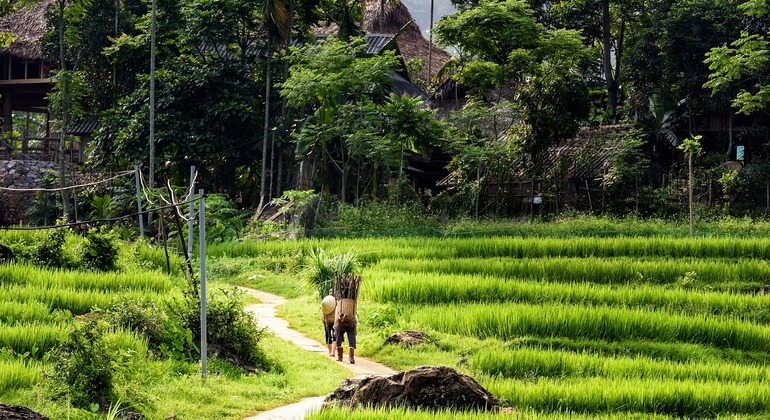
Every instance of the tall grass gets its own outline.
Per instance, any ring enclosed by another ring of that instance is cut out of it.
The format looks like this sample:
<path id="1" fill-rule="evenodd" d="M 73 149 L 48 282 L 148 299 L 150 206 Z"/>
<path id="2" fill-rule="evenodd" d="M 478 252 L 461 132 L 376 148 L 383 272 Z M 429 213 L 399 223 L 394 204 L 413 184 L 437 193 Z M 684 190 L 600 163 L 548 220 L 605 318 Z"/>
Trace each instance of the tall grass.
<path id="1" fill-rule="evenodd" d="M 34 356 L 40 356 L 59 342 L 60 337 L 64 334 L 65 327 L 61 325 L 56 325 L 33 323 L 15 326 L 11 326 L 4 324 L 0 324 L 0 348 L 11 348 L 13 352 L 21 354 L 28 353 Z"/>
<path id="2" fill-rule="evenodd" d="M 583 237 L 563 239 L 559 238 L 532 238 L 498 236 L 483 238 L 401 238 L 395 237 L 352 239 L 305 239 L 294 242 L 279 242 L 273 241 L 226 243 L 209 246 L 206 251 L 211 256 L 231 256 L 284 255 L 299 251 L 306 255 L 319 247 L 329 252 L 345 252 L 354 248 L 361 258 L 369 263 L 383 259 L 438 259 L 507 257 L 512 258 L 575 257 L 611 257 L 624 256 L 642 258 L 697 258 L 732 259 L 747 258 L 770 259 L 770 243 L 764 238 L 700 238 L 696 239 L 663 237 L 640 238 L 636 237 L 606 238 Z"/>
<path id="3" fill-rule="evenodd" d="M 1 300 L 5 301 L 28 302 L 34 306 L 36 301 L 54 310 L 66 310 L 77 316 L 90 312 L 95 308 L 105 309 L 117 300 L 148 301 L 161 301 L 162 296 L 151 292 L 130 290 L 121 292 L 79 290 L 64 288 L 42 288 L 30 285 L 5 285 L 0 287 Z"/>
<path id="4" fill-rule="evenodd" d="M 39 363 L 31 361 L 11 360 L 0 360 L 0 396 L 8 391 L 31 387 L 42 380 L 41 368 Z"/>
<path id="5" fill-rule="evenodd" d="M 102 291 L 114 292 L 128 290 L 142 290 L 163 293 L 171 290 L 171 282 L 168 276 L 157 272 L 105 273 L 45 269 L 23 264 L 0 265 L 0 285 L 29 285 L 49 289 L 68 289 Z"/>
<path id="6" fill-rule="evenodd" d="M 586 353 L 577 353 L 546 349 L 531 349 L 500 351 L 483 349 L 472 358 L 471 367 L 488 375 L 522 379 L 541 377 L 564 378 L 580 378 L 597 377 L 612 378 L 665 379 L 735 382 L 748 382 L 767 381 L 770 377 L 770 368 L 758 365 L 747 365 L 725 362 L 720 363 L 691 361 L 683 363 L 657 360 L 647 357 L 607 357 Z"/>
<path id="7" fill-rule="evenodd" d="M 471 304 L 465 305 L 439 306 L 420 308 L 410 315 L 413 320 L 443 332 L 479 337 L 483 339 L 492 337 L 507 340 L 523 336 L 582 338 L 614 341 L 636 339 L 669 342 L 688 342 L 749 351 L 767 351 L 770 347 L 770 327 L 762 326 L 719 317 L 711 317 L 676 315 L 636 309 L 621 309 L 605 307 L 588 307 L 555 304 L 533 305 L 526 304 L 486 305 Z"/>
<path id="8" fill-rule="evenodd" d="M 315 413 L 311 413 L 304 418 L 308 420 L 390 420 L 394 419 L 413 420 L 426 420 L 441 419 L 464 420 L 494 419 L 507 420 L 550 420 L 561 419 L 584 420 L 670 420 L 671 416 L 626 412 L 589 414 L 565 412 L 561 413 L 547 413 L 514 408 L 513 412 L 502 412 L 490 413 L 469 411 L 464 412 L 449 410 L 435 412 L 431 411 L 415 410 L 407 408 L 375 409 L 356 408 L 354 411 L 347 408 L 329 408 Z"/>
<path id="9" fill-rule="evenodd" d="M 37 301 L 9 301 L 7 296 L 3 295 L 0 299 L 0 322 L 8 324 L 41 321 L 46 321 L 50 316 L 50 308 L 44 303 Z"/>
<path id="10" fill-rule="evenodd" d="M 770 323 L 770 296 L 711 292 L 695 292 L 678 287 L 651 285 L 641 285 L 634 287 L 622 287 L 584 283 L 566 283 L 520 279 L 506 279 L 482 275 L 447 275 L 416 272 L 407 273 L 369 268 L 362 273 L 367 281 L 363 283 L 363 293 L 371 299 L 382 302 L 395 302 L 401 304 L 484 303 L 516 302 L 521 303 L 560 303 L 600 305 L 634 308 L 644 308 L 694 314 L 726 315 L 757 323 Z"/>
<path id="11" fill-rule="evenodd" d="M 533 380 L 515 380 L 493 379 L 480 382 L 495 395 L 508 400 L 519 409 L 555 412 L 601 413 L 624 412 L 636 412 L 657 413 L 690 418 L 713 418 L 719 415 L 764 414 L 770 406 L 770 388 L 763 382 L 740 383 L 690 380 L 680 381 L 664 379 L 643 379 L 585 378 L 566 380 L 545 378 Z"/>
<path id="12" fill-rule="evenodd" d="M 544 258 L 540 259 L 467 259 L 445 260 L 407 260 L 401 259 L 380 261 L 374 268 L 412 273 L 463 274 L 490 276 L 508 279 L 545 279 L 556 282 L 587 282 L 603 284 L 674 284 L 694 273 L 695 286 L 707 286 L 714 289 L 749 292 L 755 290 L 770 277 L 770 264 L 760 260 L 721 261 L 711 260 L 658 260 L 642 261 L 629 258 L 604 259 L 600 258 Z"/>

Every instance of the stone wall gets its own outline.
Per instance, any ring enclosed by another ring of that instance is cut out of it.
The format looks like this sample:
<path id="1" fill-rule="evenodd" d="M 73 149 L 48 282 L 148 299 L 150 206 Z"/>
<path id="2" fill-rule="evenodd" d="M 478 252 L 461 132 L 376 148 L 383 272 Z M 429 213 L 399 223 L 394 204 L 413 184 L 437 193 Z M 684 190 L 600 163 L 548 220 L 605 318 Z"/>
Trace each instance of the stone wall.
<path id="1" fill-rule="evenodd" d="M 57 163 L 48 161 L 26 160 L 0 160 L 0 186 L 15 189 L 29 189 L 40 188 L 47 171 L 57 170 Z M 35 192 L 23 192 L 0 190 L 0 224 L 6 225 L 23 223 L 24 211 L 30 200 L 35 196 Z"/>

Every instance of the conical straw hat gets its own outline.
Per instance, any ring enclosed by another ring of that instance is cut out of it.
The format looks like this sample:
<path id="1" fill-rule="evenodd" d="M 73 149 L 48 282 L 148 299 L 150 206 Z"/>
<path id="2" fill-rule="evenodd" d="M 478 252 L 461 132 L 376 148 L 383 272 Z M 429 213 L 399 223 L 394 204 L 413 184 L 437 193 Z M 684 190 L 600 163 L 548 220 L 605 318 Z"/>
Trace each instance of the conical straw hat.
<path id="1" fill-rule="evenodd" d="M 322 301 L 321 306 L 323 314 L 328 314 L 333 312 L 336 306 L 336 299 L 331 295 L 327 295 Z"/>

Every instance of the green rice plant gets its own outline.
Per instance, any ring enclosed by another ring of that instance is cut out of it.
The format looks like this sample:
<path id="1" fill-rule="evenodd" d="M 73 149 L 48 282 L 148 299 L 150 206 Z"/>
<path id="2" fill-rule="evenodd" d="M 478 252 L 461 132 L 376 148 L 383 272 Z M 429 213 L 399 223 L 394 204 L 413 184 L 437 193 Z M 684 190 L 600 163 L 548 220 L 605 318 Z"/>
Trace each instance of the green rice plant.
<path id="1" fill-rule="evenodd" d="M 564 380 L 547 378 L 532 380 L 511 380 L 495 378 L 479 382 L 495 395 L 508 400 L 512 405 L 521 409 L 542 412 L 568 412 L 587 413 L 638 412 L 693 418 L 714 418 L 721 415 L 764 415 L 770 403 L 770 389 L 762 382 L 738 383 L 694 380 L 586 378 Z"/>
<path id="2" fill-rule="evenodd" d="M 506 348 L 511 350 L 520 349 L 546 349 L 577 353 L 585 353 L 605 357 L 645 357 L 658 361 L 668 361 L 676 363 L 729 363 L 749 365 L 763 365 L 770 364 L 770 354 L 765 351 L 746 351 L 693 343 L 673 342 L 663 342 L 648 340 L 630 339 L 613 341 L 594 339 L 580 338 L 523 336 L 506 341 Z"/>
<path id="3" fill-rule="evenodd" d="M 39 356 L 57 344 L 59 340 L 64 333 L 64 327 L 60 325 L 56 325 L 33 323 L 12 326 L 0 323 L 0 348 L 7 348 L 18 354 L 28 353 L 33 356 Z"/>
<path id="4" fill-rule="evenodd" d="M 304 267 L 304 272 L 305 278 L 318 293 L 322 298 L 333 288 L 336 274 L 343 274 L 352 273 L 358 269 L 358 258 L 356 254 L 352 249 L 343 254 L 329 255 L 322 249 L 312 250 Z"/>
<path id="5" fill-rule="evenodd" d="M 560 419 L 583 420 L 669 420 L 673 417 L 658 414 L 626 412 L 608 413 L 598 413 L 592 414 L 568 412 L 540 412 L 533 410 L 523 410 L 517 407 L 511 412 L 506 411 L 500 412 L 462 412 L 449 410 L 434 412 L 405 408 L 375 409 L 371 408 L 367 409 L 358 407 L 354 411 L 347 408 L 328 408 L 316 413 L 310 413 L 305 418 L 309 420 L 336 420 L 340 419 L 355 420 L 390 420 L 394 419 L 417 420 L 449 419 L 456 420 L 498 419 L 505 420 L 553 420 Z"/>
<path id="6" fill-rule="evenodd" d="M 42 380 L 41 367 L 39 363 L 25 360 L 0 360 L 0 397 L 6 392 L 11 390 L 15 390 L 23 388 L 28 388 L 33 386 Z"/>
<path id="7" fill-rule="evenodd" d="M 606 357 L 601 355 L 537 348 L 523 348 L 517 350 L 497 351 L 483 349 L 473 357 L 470 367 L 487 375 L 521 379 L 542 377 L 563 378 L 587 378 L 596 377 L 626 379 L 634 378 L 643 379 L 665 379 L 731 382 L 748 382 L 767 381 L 770 377 L 770 368 L 759 365 L 745 365 L 727 362 L 714 363 L 713 361 L 703 362 L 698 361 L 678 362 L 656 360 L 648 357 Z"/>
<path id="8" fill-rule="evenodd" d="M 482 275 L 450 275 L 415 272 L 397 272 L 369 267 L 362 274 L 368 280 L 362 285 L 367 297 L 379 302 L 396 302 L 401 304 L 488 303 L 516 302 L 521 303 L 552 303 L 604 305 L 613 307 L 644 308 L 693 314 L 726 315 L 757 323 L 770 323 L 770 296 L 712 292 L 699 292 L 659 285 L 641 285 L 633 287 L 621 287 L 588 283 L 569 283 L 510 278 L 506 279 Z"/>
<path id="9" fill-rule="evenodd" d="M 37 301 L 14 301 L 4 300 L 8 297 L 2 296 L 0 303 L 0 322 L 7 324 L 22 323 L 39 321 L 44 322 L 50 318 L 50 308 L 44 303 Z"/>
<path id="10" fill-rule="evenodd" d="M 24 264 L 9 264 L 0 266 L 0 285 L 31 285 L 42 288 L 59 289 L 65 288 L 81 290 L 110 291 L 115 292 L 127 290 L 144 290 L 163 294 L 171 289 L 171 281 L 167 276 L 157 272 L 103 273 L 86 272 L 52 269 L 44 269 Z"/>
<path id="11" fill-rule="evenodd" d="M 75 315 L 80 315 L 90 312 L 95 308 L 105 309 L 118 300 L 131 300 L 147 302 L 159 302 L 163 297 L 154 293 L 143 291 L 106 292 L 100 291 L 85 291 L 69 289 L 41 289 L 34 286 L 10 285 L 8 286 L 0 286 L 0 293 L 3 293 L 3 300 L 22 302 L 39 302 L 45 304 L 52 310 L 66 310 Z"/>
<path id="12" fill-rule="evenodd" d="M 747 323 L 727 318 L 677 315 L 637 309 L 620 309 L 603 306 L 593 307 L 553 304 L 534 305 L 526 304 L 470 304 L 464 305 L 421 307 L 411 314 L 411 320 L 443 332 L 485 338 L 496 338 L 507 340 L 523 336 L 582 338 L 615 341 L 631 339 L 649 340 L 665 342 L 688 342 L 749 351 L 767 351 L 770 347 L 770 327 Z"/>
<path id="13" fill-rule="evenodd" d="M 600 258 L 539 258 L 535 259 L 467 259 L 445 260 L 410 260 L 398 259 L 381 261 L 374 267 L 384 270 L 419 273 L 462 274 L 490 276 L 508 279 L 545 279 L 556 282 L 587 282 L 601 284 L 625 284 L 629 283 L 674 284 L 689 272 L 696 272 L 699 283 L 713 289 L 749 292 L 755 290 L 770 277 L 770 265 L 760 260 L 719 261 L 711 260 L 656 260 L 642 261 L 629 258 L 604 259 Z"/>

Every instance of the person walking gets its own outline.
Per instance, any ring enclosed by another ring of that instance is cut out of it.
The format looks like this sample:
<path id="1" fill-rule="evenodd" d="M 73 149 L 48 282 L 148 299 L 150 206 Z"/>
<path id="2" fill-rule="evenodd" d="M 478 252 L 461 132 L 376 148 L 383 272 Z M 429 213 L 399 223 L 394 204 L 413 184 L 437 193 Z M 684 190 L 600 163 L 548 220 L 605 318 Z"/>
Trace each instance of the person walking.
<path id="1" fill-rule="evenodd" d="M 334 329 L 336 314 L 335 316 L 337 303 L 336 300 L 332 294 L 333 290 L 331 288 L 328 295 L 324 297 L 321 303 L 322 321 L 324 326 L 325 336 L 325 342 L 327 346 L 329 356 L 334 358 L 335 354 L 333 347 L 334 339 Z"/>

